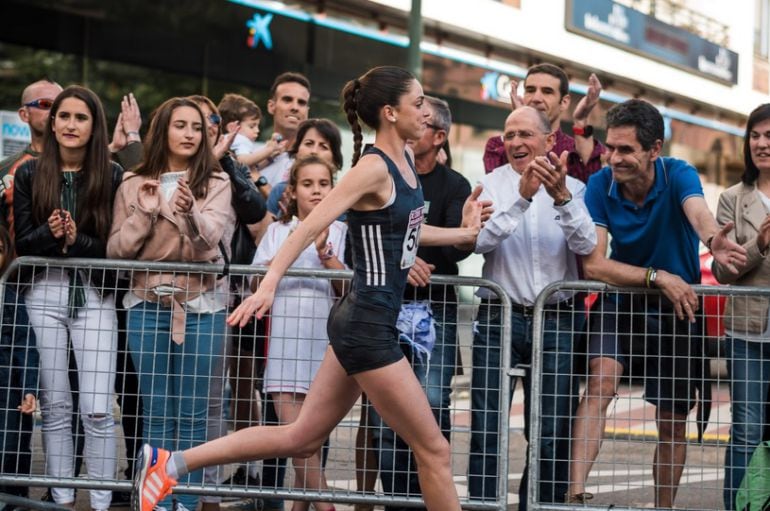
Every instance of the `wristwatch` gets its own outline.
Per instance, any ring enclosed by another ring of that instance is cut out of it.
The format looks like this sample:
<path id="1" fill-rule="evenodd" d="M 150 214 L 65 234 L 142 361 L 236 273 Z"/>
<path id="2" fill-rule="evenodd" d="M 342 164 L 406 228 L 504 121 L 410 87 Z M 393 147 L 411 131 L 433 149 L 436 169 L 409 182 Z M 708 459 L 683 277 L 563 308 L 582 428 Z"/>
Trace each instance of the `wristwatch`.
<path id="1" fill-rule="evenodd" d="M 264 176 L 260 176 L 255 182 L 254 180 L 254 184 L 259 188 L 263 187 L 269 184 L 268 179 Z"/>
<path id="2" fill-rule="evenodd" d="M 593 130 L 594 132 L 593 126 L 589 125 L 585 125 L 584 127 L 573 126 L 572 130 L 574 135 L 580 136 L 586 138 L 593 136 Z"/>

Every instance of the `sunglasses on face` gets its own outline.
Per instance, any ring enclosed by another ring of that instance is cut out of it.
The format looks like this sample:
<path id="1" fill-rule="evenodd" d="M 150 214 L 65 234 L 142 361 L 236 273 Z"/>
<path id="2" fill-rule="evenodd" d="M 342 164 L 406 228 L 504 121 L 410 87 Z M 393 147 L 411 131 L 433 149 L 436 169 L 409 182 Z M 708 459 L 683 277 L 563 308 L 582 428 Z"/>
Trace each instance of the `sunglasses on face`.
<path id="1" fill-rule="evenodd" d="M 208 119 L 211 124 L 214 125 L 219 125 L 221 122 L 221 116 L 213 113 L 208 115 Z"/>
<path id="2" fill-rule="evenodd" d="M 23 104 L 25 105 L 22 106 L 44 110 L 49 110 L 52 108 L 54 101 L 50 99 L 42 98 Z"/>

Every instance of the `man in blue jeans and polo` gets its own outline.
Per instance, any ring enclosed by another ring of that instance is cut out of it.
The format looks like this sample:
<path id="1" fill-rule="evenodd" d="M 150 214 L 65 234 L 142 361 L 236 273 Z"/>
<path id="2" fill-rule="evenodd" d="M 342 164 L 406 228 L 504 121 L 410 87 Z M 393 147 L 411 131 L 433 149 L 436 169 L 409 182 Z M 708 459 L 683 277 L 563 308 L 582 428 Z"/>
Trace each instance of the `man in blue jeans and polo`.
<path id="1" fill-rule="evenodd" d="M 567 175 L 567 151 L 560 155 L 552 153 L 555 137 L 545 113 L 524 105 L 511 113 L 506 120 L 503 137 L 508 164 L 497 168 L 483 178 L 483 198 L 494 201 L 495 212 L 478 235 L 475 251 L 484 255 L 483 277 L 501 284 L 513 303 L 511 314 L 511 365 L 530 364 L 532 352 L 533 305 L 541 290 L 552 282 L 578 279 L 578 257 L 592 252 L 596 244 L 596 231 L 583 201 L 585 184 Z M 545 314 L 541 392 L 541 427 L 539 496 L 542 502 L 561 501 L 566 490 L 569 447 L 569 419 L 574 403 L 572 359 L 574 308 L 572 293 L 562 292 L 554 294 Z M 498 431 L 500 417 L 499 404 L 502 308 L 499 298 L 484 288 L 478 291 L 482 301 L 477 318 L 478 328 L 474 335 L 471 389 L 471 438 L 469 468 L 469 494 L 472 499 L 499 499 L 497 466 L 499 455 L 499 435 L 508 431 Z M 525 397 L 525 433 L 528 437 L 529 412 L 531 407 L 530 380 L 528 375 L 524 379 Z M 519 490 L 520 509 L 526 509 L 527 473 L 526 467 Z"/>
<path id="2" fill-rule="evenodd" d="M 588 372 L 587 387 L 576 413 L 573 429 L 570 480 L 567 502 L 584 503 L 593 496 L 584 490 L 588 473 L 599 452 L 606 419 L 606 412 L 616 393 L 620 377 L 627 372 L 632 354 L 643 351 L 645 360 L 645 399 L 656 407 L 658 439 L 653 470 L 656 508 L 672 508 L 686 458 L 686 419 L 695 402 L 695 382 L 702 379 L 701 324 L 697 321 L 700 302 L 691 285 L 700 283 L 699 240 L 708 247 L 716 260 L 737 272 L 735 266 L 746 262 L 746 250 L 725 237 L 732 224 L 720 229 L 705 201 L 697 170 L 685 161 L 661 156 L 664 136 L 664 120 L 656 108 L 643 100 L 633 99 L 614 106 L 607 114 L 608 166 L 591 176 L 586 193 L 586 204 L 596 225 L 598 243 L 594 252 L 584 258 L 585 277 L 621 287 L 659 288 L 661 295 L 609 291 L 602 294 L 589 315 Z M 608 239 L 611 234 L 611 254 L 607 256 Z"/>

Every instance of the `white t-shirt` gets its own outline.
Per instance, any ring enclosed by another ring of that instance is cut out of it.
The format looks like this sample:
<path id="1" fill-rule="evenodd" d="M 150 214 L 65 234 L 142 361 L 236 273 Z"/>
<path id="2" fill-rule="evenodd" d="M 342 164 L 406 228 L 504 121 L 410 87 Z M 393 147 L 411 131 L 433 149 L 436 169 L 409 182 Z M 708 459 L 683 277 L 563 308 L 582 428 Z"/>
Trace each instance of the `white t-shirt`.
<path id="1" fill-rule="evenodd" d="M 251 140 L 242 134 L 238 133 L 235 137 L 231 145 L 231 150 L 238 156 L 250 154 L 256 151 L 265 145 Z"/>
<path id="2" fill-rule="evenodd" d="M 334 294 L 330 281 L 326 279 L 303 277 L 288 277 L 284 276 L 279 283 L 271 310 L 268 355 L 264 378 L 265 392 L 279 392 L 306 393 L 319 368 L 328 344 L 326 328 L 329 312 L 333 304 Z M 275 222 L 269 226 L 259 245 L 253 261 L 253 265 L 265 265 L 270 263 L 283 243 L 300 222 L 296 217 L 289 223 Z M 333 251 L 340 261 L 344 260 L 345 239 L 347 228 L 346 224 L 335 220 L 329 227 L 328 241 L 332 246 Z M 322 269 L 323 265 L 318 256 L 315 243 L 311 243 L 292 264 L 292 268 Z"/>
<path id="3" fill-rule="evenodd" d="M 279 183 L 288 181 L 290 170 L 294 160 L 286 151 L 276 156 L 270 164 L 260 170 L 260 175 L 266 178 L 270 186 L 274 186 Z M 231 150 L 238 156 L 253 153 L 265 147 L 265 143 L 252 141 L 243 135 L 237 134 L 231 146 Z"/>
<path id="4" fill-rule="evenodd" d="M 283 152 L 273 159 L 273 162 L 261 170 L 260 174 L 266 178 L 271 186 L 274 186 L 279 183 L 289 181 L 289 173 L 294 162 L 294 158 L 290 156 L 287 152 Z"/>

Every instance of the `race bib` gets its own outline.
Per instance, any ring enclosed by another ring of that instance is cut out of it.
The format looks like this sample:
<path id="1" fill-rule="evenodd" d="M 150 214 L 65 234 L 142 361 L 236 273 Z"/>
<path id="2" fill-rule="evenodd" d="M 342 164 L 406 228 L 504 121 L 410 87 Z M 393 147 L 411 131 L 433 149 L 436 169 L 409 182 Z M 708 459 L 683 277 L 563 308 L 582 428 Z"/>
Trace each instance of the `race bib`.
<path id="1" fill-rule="evenodd" d="M 401 269 L 407 269 L 414 265 L 416 259 L 421 225 L 423 221 L 423 216 L 424 206 L 415 209 L 410 212 L 408 224 L 402 247 Z"/>

